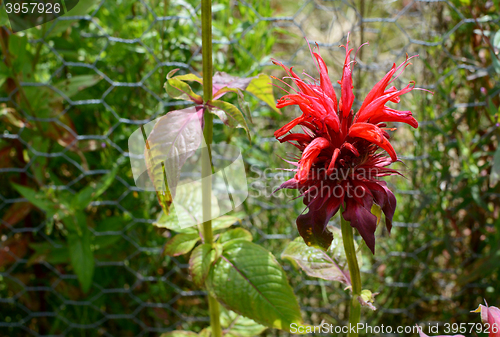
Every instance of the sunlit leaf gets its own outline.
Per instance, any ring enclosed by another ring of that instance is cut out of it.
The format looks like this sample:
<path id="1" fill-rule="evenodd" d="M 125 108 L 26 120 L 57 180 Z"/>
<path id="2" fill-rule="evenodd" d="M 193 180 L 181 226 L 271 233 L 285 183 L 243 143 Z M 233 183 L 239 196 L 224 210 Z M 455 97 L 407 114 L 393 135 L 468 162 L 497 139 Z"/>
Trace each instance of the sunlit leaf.
<path id="1" fill-rule="evenodd" d="M 168 73 L 167 77 L 167 81 L 165 83 L 165 88 L 169 96 L 175 99 L 190 100 L 198 104 L 202 104 L 203 100 L 201 96 L 193 92 L 193 91 L 189 85 L 176 77 L 172 77 L 179 69 L 175 69 Z"/>
<path id="2" fill-rule="evenodd" d="M 260 74 L 259 76 L 255 78 L 251 81 L 246 89 L 246 91 L 254 95 L 258 98 L 266 103 L 275 111 L 279 113 L 279 111 L 276 107 L 276 103 L 273 92 L 272 80 L 269 76 L 264 74 Z"/>
<path id="3" fill-rule="evenodd" d="M 209 102 L 209 106 L 211 106 L 210 111 L 218 116 L 223 122 L 225 124 L 231 127 L 239 127 L 244 128 L 247 133 L 248 138 L 250 139 L 250 135 L 248 126 L 242 113 L 237 107 L 229 103 L 219 100 L 214 100 Z"/>
<path id="4" fill-rule="evenodd" d="M 281 259 L 287 259 L 302 269 L 308 276 L 334 281 L 338 281 L 348 286 L 351 285 L 348 268 L 343 269 L 324 251 L 318 248 L 307 246 L 302 237 L 297 237 L 295 240 L 289 243 L 281 255 Z"/>
<path id="5" fill-rule="evenodd" d="M 191 251 L 197 242 L 201 239 L 198 233 L 179 233 L 169 240 L 165 245 L 164 251 L 166 255 L 171 256 L 177 256 L 185 254 Z"/>

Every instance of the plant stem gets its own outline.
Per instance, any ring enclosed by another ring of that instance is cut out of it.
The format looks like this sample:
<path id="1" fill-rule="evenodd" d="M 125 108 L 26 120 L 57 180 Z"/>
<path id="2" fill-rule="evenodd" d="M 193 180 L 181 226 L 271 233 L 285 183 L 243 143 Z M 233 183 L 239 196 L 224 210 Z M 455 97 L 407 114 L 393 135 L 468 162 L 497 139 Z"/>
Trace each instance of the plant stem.
<path id="1" fill-rule="evenodd" d="M 213 136 L 213 117 L 211 113 L 205 110 L 204 113 L 204 128 L 203 132 L 208 151 L 202 151 L 202 189 L 203 211 L 204 224 L 203 225 L 203 232 L 205 243 L 213 244 L 213 235 L 211 219 L 211 193 L 212 187 L 211 178 L 212 172 L 211 147 Z M 209 102 L 212 98 L 212 23 L 211 0 L 202 0 L 202 45 L 203 77 L 204 102 Z M 210 316 L 211 332 L 213 337 L 222 337 L 222 332 L 220 321 L 220 309 L 218 301 L 209 294 L 208 300 Z"/>
<path id="2" fill-rule="evenodd" d="M 342 214 L 340 214 L 341 222 L 341 228 L 344 247 L 349 269 L 352 288 L 351 303 L 350 307 L 349 322 L 350 326 L 356 326 L 360 322 L 361 306 L 358 298 L 361 294 L 361 280 L 359 267 L 356 255 L 356 252 L 354 244 L 353 229 L 348 221 L 344 220 Z M 358 337 L 358 332 L 348 334 L 349 337 Z"/>

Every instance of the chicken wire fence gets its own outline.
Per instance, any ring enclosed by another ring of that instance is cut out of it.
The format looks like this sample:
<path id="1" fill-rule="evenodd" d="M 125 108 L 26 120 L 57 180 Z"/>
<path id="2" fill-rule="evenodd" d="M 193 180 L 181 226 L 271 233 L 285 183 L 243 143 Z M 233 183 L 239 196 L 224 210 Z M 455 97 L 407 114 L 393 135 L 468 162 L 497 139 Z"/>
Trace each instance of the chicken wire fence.
<path id="1" fill-rule="evenodd" d="M 196 73 L 201 56 L 201 43 L 185 47 L 190 55 L 186 61 L 178 62 L 173 56 L 167 61 L 150 42 L 156 26 L 168 23 L 192 27 L 197 35 L 201 37 L 200 8 L 180 0 L 164 3 L 179 9 L 178 15 L 165 15 L 154 8 L 152 1 L 140 0 L 141 14 L 133 13 L 124 25 L 133 25 L 137 15 L 143 20 L 136 36 L 131 38 L 110 32 L 98 16 L 108 11 L 107 1 L 102 0 L 85 15 L 64 16 L 44 25 L 43 32 L 38 39 L 30 39 L 29 44 L 53 56 L 56 64 L 44 81 L 22 80 L 21 88 L 48 88 L 53 95 L 60 97 L 62 109 L 56 116 L 41 118 L 23 108 L 17 99 L 18 87 L 0 101 L 21 112 L 27 123 L 55 123 L 67 132 L 69 140 L 60 141 L 61 151 L 48 151 L 25 139 L 30 130 L 23 124 L 17 133 L 3 132 L 0 138 L 8 142 L 17 142 L 27 158 L 24 168 L 0 164 L 0 172 L 6 177 L 23 176 L 27 179 L 35 179 L 32 169 L 38 158 L 56 159 L 77 172 L 64 183 L 49 183 L 44 187 L 75 193 L 78 186 L 108 172 L 110 166 L 103 164 L 110 151 L 118 153 L 121 161 L 128 161 L 128 151 L 115 136 L 119 130 L 125 134 L 183 104 L 169 99 L 152 86 L 153 75 L 164 75 L 173 68 Z M 96 259 L 96 268 L 110 275 L 126 274 L 127 282 L 100 284 L 94 280 L 90 295 L 67 296 L 67 287 L 78 287 L 75 274 L 43 259 L 31 261 L 28 248 L 14 250 L 6 243 L 25 236 L 34 237 L 57 248 L 59 243 L 44 231 L 50 222 L 41 216 L 36 223 L 22 222 L 14 226 L 4 215 L 2 221 L 2 250 L 3 268 L 0 274 L 1 302 L 5 312 L 0 323 L 0 336 L 71 336 L 95 334 L 105 336 L 152 336 L 181 327 L 204 326 L 210 321 L 203 306 L 205 292 L 189 288 L 186 259 L 171 258 L 166 269 L 161 261 L 157 270 L 151 270 L 143 256 L 161 260 L 162 246 L 159 242 L 143 242 L 134 230 L 151 226 L 156 216 L 131 211 L 122 203 L 142 192 L 130 180 L 118 175 L 115 180 L 116 198 L 104 193 L 104 199 L 92 202 L 90 208 L 113 214 L 127 214 L 130 220 L 119 230 L 96 231 L 91 225 L 90 229 L 96 237 L 113 236 L 126 243 L 125 256 Z M 244 42 L 261 24 L 278 36 L 285 31 L 298 41 L 291 47 L 279 39 L 272 48 L 287 65 L 311 64 L 307 44 L 301 38 L 306 35 L 310 42 L 317 42 L 324 58 L 333 60 L 330 78 L 340 78 L 339 66 L 342 62 L 342 49 L 338 46 L 344 43 L 349 31 L 355 44 L 369 40 L 371 46 L 359 51 L 354 80 L 360 80 L 366 88 L 388 70 L 393 62 L 402 62 L 405 54 L 420 54 L 423 59 L 431 49 L 448 55 L 455 65 L 454 71 L 430 81 L 424 75 L 422 62 L 416 61 L 410 72 L 420 86 L 432 90 L 454 72 L 466 69 L 475 73 L 492 71 L 479 65 L 459 59 L 448 52 L 449 37 L 462 26 L 475 24 L 477 19 L 460 12 L 450 1 L 429 0 L 387 1 L 325 1 L 277 2 L 272 4 L 273 15 L 264 17 L 259 11 L 259 2 L 238 0 L 225 3 L 243 16 L 249 15 L 249 24 L 229 38 L 214 33 L 214 50 L 225 52 L 233 48 L 247 55 L 253 64 L 246 71 L 248 75 L 256 70 L 271 69 L 269 57 L 255 57 Z M 310 278 L 286 266 L 306 318 L 309 322 L 318 324 L 327 317 L 335 325 L 346 324 L 346 296 L 343 290 L 330 282 Z M 409 293 L 425 279 L 426 259 L 421 254 L 440 241 L 440 237 L 429 237 L 425 243 L 415 251 L 406 251 L 404 247 L 383 246 L 369 269 L 363 268 L 363 278 L 380 273 L 380 267 L 397 260 L 403 268 L 408 264 L 418 265 L 422 272 L 416 273 L 409 282 L 397 282 L 384 278 L 381 290 L 406 289 Z M 256 235 L 258 243 L 274 247 L 274 252 L 278 257 L 280 244 L 298 235 L 293 231 L 283 233 L 263 224 L 259 217 L 278 219 L 276 214 L 293 207 L 288 203 L 279 204 L 268 199 L 251 197 L 247 203 L 253 206 L 252 213 L 244 219 L 242 225 Z M 58 78 L 81 68 L 93 75 L 97 75 L 108 85 L 101 95 L 75 101 L 55 83 Z M 417 323 L 423 306 L 430 308 L 438 302 L 452 303 L 458 294 L 420 294 L 420 298 L 403 306 L 389 300 L 378 308 L 382 318 L 391 315 Z M 50 34 L 64 21 L 75 22 L 88 28 L 60 34 L 75 34 L 86 43 L 97 47 L 88 49 L 94 54 L 84 58 L 86 62 L 67 61 L 69 51 L 54 47 L 54 40 L 59 37 Z M 97 111 L 92 118 L 98 118 L 104 110 L 113 116 L 109 129 L 96 134 L 78 133 L 79 126 L 69 127 L 60 117 L 86 108 Z M 102 70 L 99 62 L 112 53 L 118 44 L 126 50 L 147 55 L 148 63 L 141 78 L 129 72 L 127 63 L 114 65 L 113 71 Z M 109 103 L 108 98 L 112 95 L 130 96 L 140 107 L 142 95 L 134 95 L 138 91 L 157 103 L 148 115 Z M 71 152 L 78 143 L 92 147 L 92 153 L 102 153 L 103 167 L 88 167 L 84 159 L 75 159 Z M 14 204 L 25 201 L 21 196 L 8 196 L 0 193 L 0 210 L 5 215 Z M 450 98 L 452 110 L 486 105 L 486 98 L 478 102 L 463 102 Z M 276 140 L 268 132 L 249 147 L 260 151 Z M 417 151 L 400 155 L 408 163 L 419 162 L 428 155 Z M 439 17 L 456 14 L 460 19 L 444 32 Z M 410 188 L 396 190 L 398 198 L 417 198 L 421 192 Z M 396 221 L 393 226 L 410 230 L 420 228 L 421 223 Z M 422 132 L 436 120 L 419 118 Z M 157 296 L 158 287 L 168 288 L 168 297 Z M 373 76 L 369 81 L 358 76 L 358 70 Z M 369 6 L 377 7 L 376 16 L 367 16 Z M 214 8 L 215 22 L 226 19 Z M 215 63 L 223 62 L 225 55 L 215 54 Z M 469 284 L 461 292 L 485 285 Z M 265 335 L 286 335 L 280 332 L 268 330 Z M 113 301 L 124 310 L 110 309 Z M 435 269 L 431 272 L 453 273 L 455 271 Z M 41 276 L 46 277 L 44 284 L 36 281 Z M 50 328 L 43 328 L 42 322 L 49 322 Z M 357 96 L 362 97 L 362 90 L 356 89 Z M 266 179 L 273 179 L 273 173 L 268 173 Z M 37 109 L 37 102 L 33 102 L 33 112 Z"/>

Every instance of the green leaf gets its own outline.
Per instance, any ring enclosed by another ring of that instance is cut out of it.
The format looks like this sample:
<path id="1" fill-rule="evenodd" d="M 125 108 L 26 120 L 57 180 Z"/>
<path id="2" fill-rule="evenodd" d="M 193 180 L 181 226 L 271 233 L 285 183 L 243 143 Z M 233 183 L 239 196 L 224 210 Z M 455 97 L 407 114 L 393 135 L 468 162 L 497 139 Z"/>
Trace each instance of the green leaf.
<path id="1" fill-rule="evenodd" d="M 64 242 L 60 241 L 53 243 L 49 242 L 31 243 L 28 245 L 35 251 L 30 257 L 27 263 L 28 267 L 34 264 L 43 262 L 47 262 L 54 265 L 61 264 L 70 263 L 69 253 L 69 249 Z"/>
<path id="2" fill-rule="evenodd" d="M 321 249 L 309 246 L 306 245 L 302 237 L 297 237 L 295 240 L 289 243 L 281 255 L 281 259 L 286 259 L 296 266 L 300 267 L 308 276 L 334 281 L 338 281 L 348 286 L 350 285 L 349 272 L 347 268 L 343 269 L 334 259 Z M 332 241 L 333 244 L 336 241 Z"/>
<path id="3" fill-rule="evenodd" d="M 247 92 L 249 92 L 258 98 L 266 103 L 275 111 L 279 113 L 279 111 L 276 107 L 276 101 L 274 97 L 273 90 L 272 81 L 269 76 L 264 74 L 260 74 L 259 76 L 255 78 L 251 81 L 246 89 Z"/>
<path id="4" fill-rule="evenodd" d="M 69 254 L 72 266 L 83 290 L 86 293 L 90 288 L 94 272 L 94 259 L 91 247 L 91 233 L 87 226 L 85 214 L 79 210 L 73 215 L 62 219 L 64 223 L 69 229 L 68 240 Z"/>
<path id="5" fill-rule="evenodd" d="M 175 78 L 182 81 L 195 81 L 201 84 L 203 84 L 203 79 L 191 73 L 183 75 L 179 75 L 175 77 Z"/>
<path id="6" fill-rule="evenodd" d="M 12 185 L 17 192 L 18 192 L 26 199 L 35 206 L 40 209 L 46 212 L 53 214 L 57 208 L 58 205 L 48 198 L 46 194 L 42 192 L 38 192 L 30 188 L 12 183 Z"/>
<path id="7" fill-rule="evenodd" d="M 197 233 L 196 229 L 192 227 L 181 227 L 181 223 L 177 219 L 175 209 L 174 211 L 170 211 L 168 215 L 161 211 L 158 216 L 156 222 L 153 223 L 153 225 L 162 228 L 166 228 L 175 231 L 179 233 Z"/>
<path id="8" fill-rule="evenodd" d="M 378 226 L 381 220 L 382 212 L 382 210 L 380 206 L 374 203 L 371 208 L 371 213 L 377 217 L 377 226 Z"/>
<path id="9" fill-rule="evenodd" d="M 104 193 L 109 187 L 114 180 L 116 176 L 119 165 L 115 165 L 112 170 L 102 177 L 96 184 L 88 185 L 81 190 L 75 195 L 71 201 L 71 207 L 76 210 L 82 210 L 86 208 L 90 203 Z"/>
<path id="10" fill-rule="evenodd" d="M 263 325 L 288 331 L 292 323 L 301 324 L 302 320 L 299 306 L 292 289 L 288 283 L 285 273 L 272 254 L 260 246 L 245 240 L 240 239 L 226 242 L 223 246 L 223 253 L 210 270 L 206 283 L 209 292 L 229 309 L 237 313 L 250 318 Z"/>
<path id="11" fill-rule="evenodd" d="M 197 287 L 202 287 L 208 274 L 210 267 L 216 259 L 218 259 L 222 252 L 222 247 L 220 244 L 216 244 L 214 249 L 211 244 L 201 244 L 193 250 L 190 257 L 189 264 L 189 270 L 194 282 Z"/>
<path id="12" fill-rule="evenodd" d="M 236 228 L 225 232 L 220 235 L 219 242 L 222 243 L 227 242 L 231 240 L 240 239 L 246 240 L 251 242 L 253 239 L 252 234 L 248 231 L 242 228 Z"/>
<path id="13" fill-rule="evenodd" d="M 191 251 L 197 242 L 201 239 L 198 233 L 181 233 L 176 235 L 167 242 L 165 246 L 165 254 L 169 256 L 176 256 L 185 254 Z"/>
<path id="14" fill-rule="evenodd" d="M 251 319 L 240 315 L 221 306 L 220 320 L 221 324 L 224 329 L 224 337 L 250 337 L 257 336 L 267 329 L 267 327 L 257 323 Z"/>
<path id="15" fill-rule="evenodd" d="M 213 100 L 208 103 L 212 108 L 209 110 L 216 115 L 227 125 L 231 127 L 239 127 L 244 128 L 247 133 L 248 138 L 250 139 L 250 132 L 248 126 L 242 113 L 237 107 L 229 103 L 219 100 Z"/>
<path id="16" fill-rule="evenodd" d="M 498 182 L 500 179 L 500 146 L 498 146 L 496 150 L 493 158 L 493 162 L 490 175 L 490 187 L 494 187 Z"/>
<path id="17" fill-rule="evenodd" d="M 58 82 L 53 85 L 65 95 L 70 98 L 82 90 L 86 88 L 94 85 L 99 82 L 102 78 L 98 75 L 77 75 L 72 77 Z M 58 99 L 62 100 L 62 97 L 56 96 Z"/>
<path id="18" fill-rule="evenodd" d="M 188 84 L 182 81 L 176 77 L 172 78 L 172 77 L 179 69 L 175 69 L 168 73 L 167 77 L 167 81 L 166 81 L 164 86 L 168 95 L 175 99 L 190 100 L 198 104 L 203 104 L 203 98 L 194 92 Z"/>

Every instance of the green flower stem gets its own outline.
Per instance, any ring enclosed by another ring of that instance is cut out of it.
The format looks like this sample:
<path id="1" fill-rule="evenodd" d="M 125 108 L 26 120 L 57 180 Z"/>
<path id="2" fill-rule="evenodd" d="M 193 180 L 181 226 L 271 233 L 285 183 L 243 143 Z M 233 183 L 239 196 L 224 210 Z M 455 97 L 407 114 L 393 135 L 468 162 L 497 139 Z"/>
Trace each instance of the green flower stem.
<path id="1" fill-rule="evenodd" d="M 348 221 L 344 220 L 342 214 L 340 214 L 341 222 L 341 228 L 344 247 L 349 269 L 351 281 L 352 289 L 351 303 L 350 307 L 349 322 L 350 326 L 356 326 L 360 322 L 361 310 L 361 305 L 358 298 L 361 294 L 361 280 L 359 267 L 356 255 L 356 252 L 354 244 L 353 229 Z M 348 337 L 357 337 L 358 333 L 349 333 Z"/>
<path id="2" fill-rule="evenodd" d="M 212 21 L 211 0 L 202 0 L 202 19 L 202 45 L 203 77 L 204 102 L 209 102 L 212 98 Z M 204 219 L 211 219 L 211 195 L 212 185 L 210 177 L 212 173 L 211 147 L 213 136 L 213 115 L 205 110 L 204 115 L 204 130 L 203 130 L 205 141 L 207 145 L 207 150 L 202 157 L 202 187 L 203 215 Z M 210 316 L 211 331 L 213 337 L 222 337 L 222 331 L 220 321 L 220 309 L 218 301 L 213 297 L 208 294 L 208 300 Z M 203 225 L 204 243 L 213 244 L 213 237 L 212 224 L 211 220 L 206 220 Z"/>

